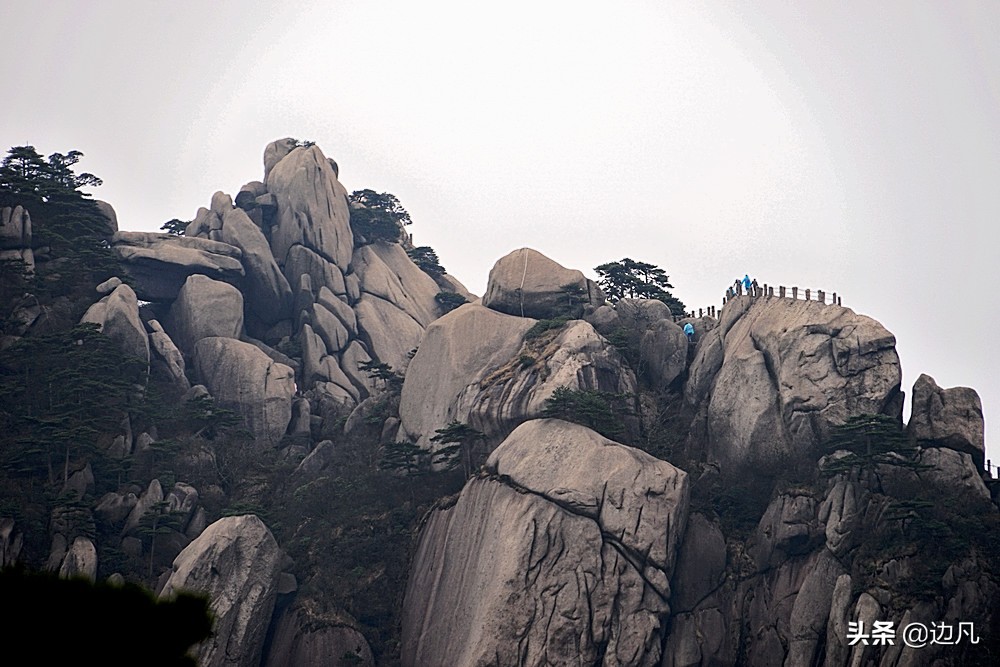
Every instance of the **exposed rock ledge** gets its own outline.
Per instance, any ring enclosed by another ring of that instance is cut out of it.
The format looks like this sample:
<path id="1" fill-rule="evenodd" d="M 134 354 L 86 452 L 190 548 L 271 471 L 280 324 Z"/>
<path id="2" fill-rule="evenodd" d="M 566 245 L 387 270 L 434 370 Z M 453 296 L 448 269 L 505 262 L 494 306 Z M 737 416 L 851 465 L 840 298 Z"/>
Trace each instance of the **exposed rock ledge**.
<path id="1" fill-rule="evenodd" d="M 402 652 L 404 665 L 568 664 L 659 665 L 664 620 L 669 612 L 669 581 L 688 509 L 687 474 L 638 450 L 615 443 L 582 426 L 548 418 L 523 423 L 491 454 L 486 467 L 489 474 L 469 481 L 454 506 L 433 512 L 424 529 L 412 569 L 403 609 Z"/>

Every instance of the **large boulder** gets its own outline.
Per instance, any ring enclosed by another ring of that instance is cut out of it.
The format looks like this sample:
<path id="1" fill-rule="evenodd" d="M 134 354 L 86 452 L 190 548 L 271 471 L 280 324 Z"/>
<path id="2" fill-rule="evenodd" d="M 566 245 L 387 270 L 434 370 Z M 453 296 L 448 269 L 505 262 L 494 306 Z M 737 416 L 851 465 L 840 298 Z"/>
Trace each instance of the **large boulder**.
<path id="1" fill-rule="evenodd" d="M 483 305 L 499 312 L 524 317 L 543 319 L 561 316 L 581 317 L 584 304 L 601 305 L 605 300 L 604 295 L 594 282 L 588 279 L 579 271 L 566 268 L 531 248 L 522 248 L 512 252 L 498 260 L 490 272 L 486 293 L 481 300 Z"/>
<path id="2" fill-rule="evenodd" d="M 689 342 L 681 327 L 674 323 L 669 319 L 661 319 L 642 335 L 640 342 L 640 367 L 649 380 L 652 386 L 661 389 L 666 389 L 684 372 L 687 362 Z"/>
<path id="3" fill-rule="evenodd" d="M 411 570 L 403 607 L 402 646 L 403 665 L 556 664 L 658 665 L 664 628 L 668 615 L 669 582 L 688 509 L 687 474 L 640 451 L 613 442 L 584 427 L 559 420 L 537 420 L 522 425 L 489 457 L 487 475 L 470 480 L 454 505 L 431 513 L 425 524 Z"/>
<path id="4" fill-rule="evenodd" d="M 899 418 L 902 410 L 901 373 L 893 335 L 876 321 L 839 306 L 782 298 L 744 298 L 731 300 L 723 310 L 719 325 L 704 334 L 690 368 L 684 395 L 688 408 L 694 415 L 689 443 L 695 454 L 725 465 L 756 461 L 764 464 L 779 462 L 783 457 L 812 455 L 829 434 L 831 426 L 841 424 L 853 415 L 882 413 Z"/>
<path id="5" fill-rule="evenodd" d="M 296 244 L 290 247 L 284 259 L 283 271 L 290 285 L 299 286 L 301 275 L 308 275 L 310 279 L 309 284 L 313 299 L 318 298 L 318 292 L 324 287 L 333 293 L 339 295 L 347 295 L 347 290 L 343 273 L 339 267 L 303 245 Z"/>
<path id="6" fill-rule="evenodd" d="M 246 274 L 245 288 L 249 310 L 264 323 L 271 324 L 290 315 L 292 291 L 287 280 L 275 261 L 267 240 L 261 230 L 249 219 L 244 211 L 236 207 L 225 212 L 222 218 L 221 240 L 242 250 L 242 261 Z"/>
<path id="7" fill-rule="evenodd" d="M 90 307 L 84 315 L 81 322 L 98 324 L 102 332 L 118 343 L 125 355 L 143 360 L 148 365 L 150 358 L 149 342 L 145 329 L 139 316 L 137 296 L 131 287 L 125 284 L 119 284 L 112 292 Z"/>
<path id="8" fill-rule="evenodd" d="M 92 200 L 106 220 L 105 238 L 110 239 L 119 229 L 118 224 L 117 215 L 112 205 L 104 201 L 95 199 Z"/>
<path id="9" fill-rule="evenodd" d="M 300 144 L 293 138 L 285 138 L 271 142 L 265 149 L 263 157 L 265 180 L 274 166 Z"/>
<path id="10" fill-rule="evenodd" d="M 255 667 L 260 664 L 263 644 L 274 606 L 283 555 L 271 533 L 259 518 L 253 515 L 222 518 L 208 527 L 175 558 L 171 572 L 160 594 L 161 600 L 183 591 L 202 592 L 209 597 L 211 610 L 215 618 L 215 630 L 213 636 L 198 646 L 196 652 L 198 664 L 207 667 L 236 666 Z"/>
<path id="11" fill-rule="evenodd" d="M 402 370 L 409 362 L 409 353 L 418 346 L 426 327 L 438 317 L 439 309 L 435 297 L 441 288 L 431 278 L 417 267 L 398 244 L 376 243 L 361 247 L 354 254 L 352 266 L 359 281 L 361 296 L 355 307 L 360 335 L 374 357 L 398 370 Z"/>
<path id="12" fill-rule="evenodd" d="M 922 373 L 913 385 L 911 418 L 907 426 L 908 434 L 915 439 L 929 444 L 951 448 L 971 455 L 977 466 L 983 467 L 985 458 L 984 423 L 982 406 L 979 396 L 974 389 L 963 387 L 943 389 L 928 375 Z"/>
<path id="13" fill-rule="evenodd" d="M 440 289 L 433 279 L 416 266 L 400 245 L 381 242 L 362 246 L 353 254 L 352 267 L 359 280 L 361 292 L 381 298 L 404 312 L 424 328 L 439 316 L 439 310 L 435 297 Z"/>
<path id="14" fill-rule="evenodd" d="M 230 284 L 215 280 L 203 275 L 192 275 L 187 278 L 170 310 L 169 323 L 173 337 L 182 349 L 189 354 L 193 353 L 196 343 L 203 338 L 213 336 L 239 339 L 243 331 L 244 317 L 244 301 L 242 293 Z"/>
<path id="15" fill-rule="evenodd" d="M 149 335 L 150 346 L 155 353 L 154 359 L 156 363 L 155 367 L 166 377 L 179 393 L 183 393 L 190 389 L 190 384 L 185 373 L 186 365 L 182 354 L 157 320 L 153 319 L 147 322 L 152 331 Z"/>
<path id="16" fill-rule="evenodd" d="M 97 573 L 98 560 L 96 547 L 90 539 L 82 536 L 77 536 L 69 548 L 59 570 L 59 576 L 63 578 L 76 578 L 80 577 L 95 581 Z"/>
<path id="17" fill-rule="evenodd" d="M 112 249 L 136 284 L 138 297 L 146 301 L 170 301 L 174 299 L 188 277 L 195 274 L 202 274 L 218 280 L 238 285 L 242 282 L 245 272 L 241 262 L 242 252 L 237 248 L 228 244 L 203 238 L 156 233 L 119 231 L 112 238 Z"/>
<path id="18" fill-rule="evenodd" d="M 577 319 L 546 335 L 525 339 L 535 320 L 502 314 L 476 304 L 467 304 L 437 320 L 429 327 L 407 370 L 400 401 L 401 432 L 425 448 L 430 448 L 429 436 L 453 420 L 464 422 L 486 434 L 489 443 L 496 445 L 521 422 L 541 416 L 546 401 L 560 386 L 575 390 L 594 390 L 625 394 L 636 392 L 635 380 L 615 348 L 597 334 L 590 324 Z"/>
<path id="19" fill-rule="evenodd" d="M 391 302 L 369 294 L 364 294 L 354 307 L 360 334 L 370 352 L 381 362 L 389 364 L 393 369 L 401 371 L 408 366 L 410 352 L 418 347 L 424 335 L 424 327 L 415 319 Z"/>
<path id="20" fill-rule="evenodd" d="M 349 266 L 353 249 L 353 236 L 349 222 L 350 217 L 346 191 L 337 179 L 332 167 L 318 146 L 295 148 L 277 161 L 267 174 L 265 180 L 268 191 L 277 197 L 277 223 L 272 230 L 271 241 L 273 253 L 279 264 L 284 264 L 288 250 L 296 244 L 303 245 L 343 269 Z"/>
<path id="21" fill-rule="evenodd" d="M 374 667 L 375 661 L 370 648 L 362 633 L 338 620 L 319 617 L 303 605 L 291 605 L 278 618 L 268 652 L 263 663 L 264 667 L 283 667 L 287 665 L 353 665 L 357 667 Z"/>
<path id="22" fill-rule="evenodd" d="M 207 337 L 199 340 L 195 347 L 195 369 L 205 385 L 220 404 L 235 410 L 242 416 L 245 425 L 258 442 L 276 445 L 282 438 L 291 419 L 291 403 L 296 390 L 293 370 L 286 365 L 274 362 L 263 352 L 252 344 L 222 337 Z"/>

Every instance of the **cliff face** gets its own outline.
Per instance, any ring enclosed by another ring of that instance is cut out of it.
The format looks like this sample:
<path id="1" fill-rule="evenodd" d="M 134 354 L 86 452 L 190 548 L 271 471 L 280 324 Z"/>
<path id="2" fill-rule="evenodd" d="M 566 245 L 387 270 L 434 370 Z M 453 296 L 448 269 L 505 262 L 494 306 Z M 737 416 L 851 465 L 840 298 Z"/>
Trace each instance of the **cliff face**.
<path id="1" fill-rule="evenodd" d="M 913 414 L 904 431 L 896 339 L 877 322 L 843 307 L 778 297 L 736 297 L 715 317 L 675 321 L 660 301 L 624 299 L 610 305 L 593 282 L 528 248 L 499 259 L 483 300 L 444 312 L 440 291 L 470 296 L 452 277 L 425 273 L 399 244 L 363 241 L 351 231 L 351 206 L 335 165 L 318 147 L 281 139 L 265 148 L 263 180 L 245 184 L 234 198 L 219 191 L 179 235 L 107 231 L 123 274 L 96 287 L 82 322 L 95 324 L 140 371 L 124 389 L 115 426 L 96 435 L 83 454 L 65 446 L 61 476 L 49 460 L 42 485 L 63 499 L 39 520 L 35 509 L 0 518 L 2 564 L 36 560 L 57 571 L 100 578 L 123 569 L 164 593 L 187 587 L 210 595 L 220 633 L 197 649 L 201 664 L 580 665 L 930 665 L 989 664 L 991 623 L 997 623 L 998 512 L 981 471 L 985 451 L 981 404 L 971 388 L 942 389 L 924 375 L 913 388 Z M 35 267 L 29 212 L 5 207 L 1 251 Z M 0 351 L 31 336 L 49 305 L 35 299 L 0 342 Z M 895 644 L 851 642 L 860 622 L 869 633 L 877 621 L 897 629 Z M 914 649 L 898 639 L 915 622 L 937 630 L 939 641 Z M 943 642 L 943 628 L 971 622 L 982 641 Z M 29 375 L 3 356 L 3 391 Z M 471 475 L 449 472 L 448 447 L 459 449 Z M 457 421 L 466 435 L 443 443 L 440 432 Z M 692 341 L 680 329 L 689 321 L 696 330 Z"/>

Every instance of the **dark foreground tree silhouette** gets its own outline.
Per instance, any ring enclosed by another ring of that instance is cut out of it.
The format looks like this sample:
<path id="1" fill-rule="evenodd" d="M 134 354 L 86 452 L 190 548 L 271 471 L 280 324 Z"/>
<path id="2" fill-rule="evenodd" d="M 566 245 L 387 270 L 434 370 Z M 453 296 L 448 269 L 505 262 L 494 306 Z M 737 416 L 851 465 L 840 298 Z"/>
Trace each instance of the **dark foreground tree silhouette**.
<path id="1" fill-rule="evenodd" d="M 16 569 L 0 570 L 0 598 L 10 611 L 4 622 L 4 634 L 21 648 L 21 664 L 72 664 L 85 655 L 91 663 L 104 666 L 146 665 L 159 666 L 194 666 L 195 660 L 186 655 L 191 646 L 211 636 L 212 620 L 206 598 L 183 593 L 170 601 L 157 601 L 149 591 L 134 585 L 94 584 L 84 579 L 65 580 L 48 573 L 31 573 Z"/>

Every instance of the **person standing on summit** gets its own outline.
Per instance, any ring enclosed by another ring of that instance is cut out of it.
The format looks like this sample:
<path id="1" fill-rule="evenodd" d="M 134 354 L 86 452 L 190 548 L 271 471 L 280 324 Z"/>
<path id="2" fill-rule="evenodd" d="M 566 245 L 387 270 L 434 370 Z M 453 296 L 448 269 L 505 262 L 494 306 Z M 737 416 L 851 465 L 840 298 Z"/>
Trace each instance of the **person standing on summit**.
<path id="1" fill-rule="evenodd" d="M 747 273 L 744 277 L 742 280 L 742 284 L 745 292 L 749 295 L 751 291 L 752 282 Z"/>

